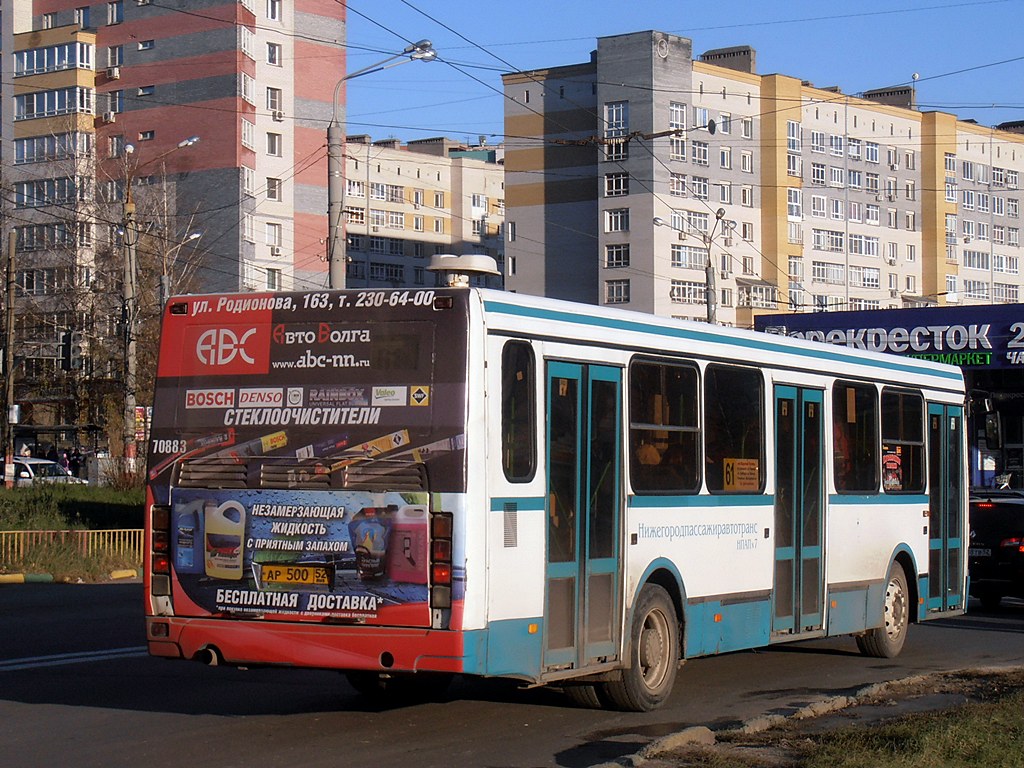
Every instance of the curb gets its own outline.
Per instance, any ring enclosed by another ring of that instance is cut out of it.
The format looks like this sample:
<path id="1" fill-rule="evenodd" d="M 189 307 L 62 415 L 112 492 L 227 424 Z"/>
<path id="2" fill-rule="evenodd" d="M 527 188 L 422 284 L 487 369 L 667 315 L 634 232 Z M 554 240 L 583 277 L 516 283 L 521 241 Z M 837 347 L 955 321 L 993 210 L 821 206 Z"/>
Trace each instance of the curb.
<path id="1" fill-rule="evenodd" d="M 0 584 L 48 583 L 53 583 L 55 580 L 52 574 L 46 573 L 33 574 L 31 573 L 11 573 L 7 574 L 0 574 Z M 123 569 L 110 572 L 108 576 L 109 580 L 116 580 L 133 579 L 138 577 L 138 571 L 133 569 Z"/>

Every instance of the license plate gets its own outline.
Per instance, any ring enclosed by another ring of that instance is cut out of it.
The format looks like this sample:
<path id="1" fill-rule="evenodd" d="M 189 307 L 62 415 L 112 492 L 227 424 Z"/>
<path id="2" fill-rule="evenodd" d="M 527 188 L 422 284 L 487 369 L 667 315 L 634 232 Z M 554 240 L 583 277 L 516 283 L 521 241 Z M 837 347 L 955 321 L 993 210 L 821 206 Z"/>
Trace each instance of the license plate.
<path id="1" fill-rule="evenodd" d="M 264 564 L 261 568 L 260 578 L 262 583 L 267 584 L 307 585 L 329 586 L 330 582 L 327 569 L 323 566 L 303 565 L 280 565 Z"/>
<path id="2" fill-rule="evenodd" d="M 991 549 L 987 548 L 969 548 L 968 553 L 969 557 L 991 557 Z"/>

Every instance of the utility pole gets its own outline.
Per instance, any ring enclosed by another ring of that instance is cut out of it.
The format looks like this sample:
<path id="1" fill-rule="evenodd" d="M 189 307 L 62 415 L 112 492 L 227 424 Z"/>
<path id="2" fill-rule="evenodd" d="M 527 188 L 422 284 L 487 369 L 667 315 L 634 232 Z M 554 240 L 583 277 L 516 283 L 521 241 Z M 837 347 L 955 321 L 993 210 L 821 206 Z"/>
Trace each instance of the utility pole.
<path id="1" fill-rule="evenodd" d="M 136 323 L 138 312 L 136 289 L 137 272 L 136 267 L 136 248 L 138 237 L 137 225 L 135 219 L 135 205 L 131 197 L 131 184 L 129 180 L 123 211 L 123 254 L 124 258 L 123 289 L 124 379 L 125 396 L 124 401 L 124 457 L 128 465 L 125 470 L 132 471 L 137 449 L 135 435 L 136 384 Z"/>
<path id="2" fill-rule="evenodd" d="M 6 280 L 3 371 L 5 378 L 5 385 L 2 420 L 3 436 L 5 456 L 5 486 L 11 488 L 14 484 L 14 434 L 12 414 L 15 403 L 13 354 L 14 340 L 15 252 L 17 240 L 17 233 L 13 228 L 9 233 L 7 253 L 7 265 Z"/>

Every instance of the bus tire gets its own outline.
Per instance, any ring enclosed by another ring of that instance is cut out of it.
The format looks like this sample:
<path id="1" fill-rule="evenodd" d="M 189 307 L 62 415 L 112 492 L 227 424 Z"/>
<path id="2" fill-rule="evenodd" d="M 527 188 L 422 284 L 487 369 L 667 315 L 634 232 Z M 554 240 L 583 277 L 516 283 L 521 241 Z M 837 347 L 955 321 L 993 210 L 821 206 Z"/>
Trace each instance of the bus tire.
<path id="1" fill-rule="evenodd" d="M 622 671 L 620 679 L 604 683 L 604 694 L 612 706 L 625 711 L 650 711 L 660 706 L 671 693 L 679 664 L 680 632 L 679 621 L 673 602 L 665 589 L 657 584 L 646 584 L 641 590 L 633 612 L 628 649 L 629 663 Z"/>
<path id="2" fill-rule="evenodd" d="M 910 597 L 904 568 L 898 563 L 894 563 L 890 572 L 885 591 L 883 605 L 882 626 L 870 630 L 864 634 L 857 637 L 857 645 L 863 655 L 878 658 L 893 658 L 899 655 L 905 642 L 908 630 L 910 617 Z"/>
<path id="3" fill-rule="evenodd" d="M 595 684 L 573 684 L 564 686 L 564 693 L 573 703 L 582 708 L 591 709 L 602 709 L 605 705 L 605 700 L 602 695 L 603 691 Z"/>

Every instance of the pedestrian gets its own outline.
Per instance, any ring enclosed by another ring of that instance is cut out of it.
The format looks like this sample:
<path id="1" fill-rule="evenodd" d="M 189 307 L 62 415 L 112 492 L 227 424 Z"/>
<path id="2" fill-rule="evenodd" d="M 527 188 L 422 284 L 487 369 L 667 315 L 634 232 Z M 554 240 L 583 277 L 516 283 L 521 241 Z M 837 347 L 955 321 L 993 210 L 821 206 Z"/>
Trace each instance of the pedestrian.
<path id="1" fill-rule="evenodd" d="M 79 477 L 79 472 L 81 468 L 82 456 L 77 446 L 73 451 L 69 459 L 69 470 L 74 477 Z"/>

